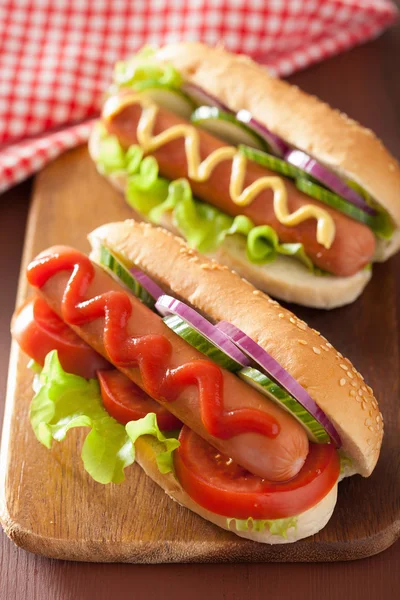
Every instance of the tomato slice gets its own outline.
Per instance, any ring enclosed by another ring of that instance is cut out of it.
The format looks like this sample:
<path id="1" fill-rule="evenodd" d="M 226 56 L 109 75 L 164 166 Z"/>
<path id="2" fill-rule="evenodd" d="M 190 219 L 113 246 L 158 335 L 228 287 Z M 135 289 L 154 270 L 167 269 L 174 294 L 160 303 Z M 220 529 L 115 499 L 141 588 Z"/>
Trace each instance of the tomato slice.
<path id="1" fill-rule="evenodd" d="M 126 425 L 129 421 L 138 420 L 153 411 L 156 415 L 159 428 L 163 431 L 173 431 L 182 427 L 181 421 L 171 413 L 163 406 L 154 400 L 144 391 L 118 370 L 99 371 L 97 374 L 100 384 L 103 403 L 108 413 L 121 423 Z"/>
<path id="2" fill-rule="evenodd" d="M 52 350 L 57 350 L 60 362 L 65 371 L 87 378 L 95 378 L 97 370 L 110 367 L 109 363 L 89 346 L 67 325 L 58 316 L 41 297 L 35 296 L 27 301 L 17 310 L 12 325 L 12 333 L 22 350 L 43 367 L 45 356 Z"/>
<path id="3" fill-rule="evenodd" d="M 174 461 L 176 474 L 183 488 L 193 500 L 203 507 L 217 514 L 240 519 L 278 519 L 297 515 L 312 507 L 325 497 L 338 480 L 340 466 L 338 454 L 332 444 L 310 444 L 310 450 L 304 465 L 297 476 L 285 482 L 271 482 L 252 474 L 219 452 L 185 425 L 179 437 L 180 446 L 174 454 Z"/>

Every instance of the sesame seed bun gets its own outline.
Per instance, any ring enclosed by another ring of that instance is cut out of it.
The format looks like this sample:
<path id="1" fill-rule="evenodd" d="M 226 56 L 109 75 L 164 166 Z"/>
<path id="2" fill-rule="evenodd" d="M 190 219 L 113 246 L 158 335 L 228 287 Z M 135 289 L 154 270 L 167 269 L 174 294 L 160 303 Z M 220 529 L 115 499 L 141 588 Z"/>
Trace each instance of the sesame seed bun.
<path id="1" fill-rule="evenodd" d="M 382 416 L 371 388 L 365 384 L 363 378 L 348 360 L 335 350 L 327 340 L 273 300 L 231 270 L 189 248 L 185 242 L 164 229 L 154 227 L 148 224 L 127 221 L 105 225 L 90 233 L 89 240 L 93 249 L 92 258 L 97 261 L 99 246 L 104 243 L 121 257 L 126 264 L 135 264 L 163 287 L 166 291 L 188 303 L 208 316 L 214 323 L 225 319 L 243 330 L 279 362 L 308 392 L 313 399 L 329 417 L 341 436 L 344 452 L 352 459 L 355 472 L 367 477 L 372 471 L 378 458 L 383 434 Z"/>
<path id="2" fill-rule="evenodd" d="M 279 535 L 271 534 L 268 527 L 260 531 L 237 531 L 233 521 L 229 525 L 226 517 L 211 512 L 194 502 L 181 486 L 173 473 L 161 474 L 156 464 L 157 446 L 158 442 L 151 436 L 142 436 L 135 442 L 136 460 L 146 473 L 154 481 L 168 494 L 171 499 L 209 521 L 224 529 L 229 530 L 241 537 L 263 543 L 276 544 L 289 543 L 313 535 L 323 528 L 329 520 L 336 504 L 338 484 L 335 484 L 328 494 L 319 502 L 311 508 L 297 516 L 296 526 L 288 529 L 286 538 Z"/>
<path id="3" fill-rule="evenodd" d="M 297 260 L 290 257 L 278 256 L 274 262 L 263 265 L 252 264 L 247 258 L 244 237 L 239 235 L 228 236 L 212 256 L 219 262 L 228 266 L 247 279 L 260 289 L 282 300 L 320 309 L 331 309 L 351 303 L 358 298 L 371 278 L 372 270 L 363 270 L 350 277 L 339 277 L 332 275 L 321 276 L 315 275 Z M 127 180 L 126 174 L 121 171 L 106 176 L 102 173 L 115 188 L 124 193 L 126 188 Z M 89 152 L 95 163 L 98 156 L 99 144 L 99 129 L 94 126 L 89 141 Z M 176 235 L 181 234 L 174 225 L 171 212 L 165 212 L 162 218 L 161 225 Z"/>
<path id="4" fill-rule="evenodd" d="M 364 187 L 391 215 L 396 225 L 400 227 L 400 165 L 373 132 L 316 98 L 287 83 L 268 74 L 267 70 L 244 55 L 237 55 L 226 51 L 221 47 L 214 48 L 197 42 L 182 42 L 163 47 L 156 52 L 156 60 L 174 65 L 185 79 L 198 85 L 216 97 L 234 111 L 246 109 L 258 120 L 291 145 L 306 152 L 339 174 L 350 178 Z M 386 259 L 400 249 L 400 236 L 396 236 L 390 243 L 378 241 L 378 254 Z"/>

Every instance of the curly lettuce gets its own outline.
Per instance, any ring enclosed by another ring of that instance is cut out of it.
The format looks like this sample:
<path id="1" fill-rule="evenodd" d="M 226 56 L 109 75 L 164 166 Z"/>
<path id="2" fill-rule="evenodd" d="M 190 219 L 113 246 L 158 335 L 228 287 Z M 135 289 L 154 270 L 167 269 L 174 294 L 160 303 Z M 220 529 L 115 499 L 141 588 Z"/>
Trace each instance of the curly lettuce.
<path id="1" fill-rule="evenodd" d="M 162 65 L 155 60 L 155 50 L 148 46 L 143 48 L 130 59 L 123 61 L 118 61 L 114 67 L 113 84 L 118 88 L 124 88 L 128 87 L 140 90 L 142 86 L 146 86 L 150 83 L 179 89 L 182 84 L 182 77 L 179 72 L 171 65 Z"/>
<path id="2" fill-rule="evenodd" d="M 256 520 L 252 518 L 244 519 L 244 520 L 232 518 L 227 518 L 227 525 L 229 529 L 232 522 L 234 522 L 237 531 L 251 531 L 262 532 L 267 528 L 272 535 L 277 535 L 286 539 L 288 538 L 288 530 L 292 528 L 297 529 L 297 517 L 293 516 L 293 517 L 271 520 Z"/>
<path id="3" fill-rule="evenodd" d="M 156 456 L 156 460 L 159 471 L 164 474 L 174 471 L 173 460 L 173 451 L 179 447 L 180 443 L 177 437 L 180 432 L 164 434 L 159 429 L 155 413 L 148 413 L 145 417 L 139 420 L 129 422 L 126 426 L 126 431 L 133 445 L 140 436 L 153 436 L 158 443 L 152 445 L 157 447 L 158 451 Z"/>
<path id="4" fill-rule="evenodd" d="M 70 429 L 77 427 L 86 427 L 90 429 L 84 441 L 81 455 L 85 469 L 94 480 L 102 484 L 113 483 L 120 483 L 125 479 L 124 470 L 135 461 L 135 441 L 142 435 L 150 435 L 155 437 L 158 443 L 156 460 L 162 473 L 166 473 L 172 470 L 172 453 L 179 445 L 179 441 L 172 437 L 168 438 L 159 430 L 155 413 L 150 413 L 142 419 L 129 423 L 125 426 L 119 423 L 107 413 L 103 405 L 98 381 L 94 379 L 89 380 L 64 372 L 58 358 L 57 351 L 52 351 L 47 355 L 43 369 L 36 376 L 34 388 L 36 393 L 31 403 L 30 414 L 31 425 L 38 440 L 49 449 L 54 439 L 59 442 L 63 440 Z"/>

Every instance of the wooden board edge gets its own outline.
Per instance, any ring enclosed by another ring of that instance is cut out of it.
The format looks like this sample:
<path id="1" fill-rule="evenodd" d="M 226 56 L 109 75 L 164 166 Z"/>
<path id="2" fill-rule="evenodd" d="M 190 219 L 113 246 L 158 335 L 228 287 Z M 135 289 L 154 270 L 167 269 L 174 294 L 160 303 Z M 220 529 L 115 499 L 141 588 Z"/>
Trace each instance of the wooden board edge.
<path id="1" fill-rule="evenodd" d="M 287 546 L 264 546 L 257 543 L 257 553 L 254 552 L 254 541 L 235 544 L 234 549 L 230 549 L 228 556 L 223 545 L 213 544 L 211 548 L 205 543 L 199 545 L 197 552 L 193 552 L 193 542 L 150 542 L 138 541 L 133 544 L 109 544 L 104 541 L 90 541 L 82 544 L 82 541 L 52 538 L 45 538 L 21 527 L 10 519 L 5 523 L 2 514 L 2 523 L 6 534 L 16 545 L 26 551 L 52 559 L 83 562 L 122 563 L 138 564 L 189 563 L 280 563 L 284 562 L 295 563 L 336 562 L 358 560 L 376 555 L 389 548 L 400 535 L 400 523 L 396 535 L 391 528 L 371 538 L 367 538 L 359 543 L 340 543 L 333 554 L 330 544 L 315 544 L 311 542 L 305 546 L 292 545 L 293 554 L 287 556 Z"/>

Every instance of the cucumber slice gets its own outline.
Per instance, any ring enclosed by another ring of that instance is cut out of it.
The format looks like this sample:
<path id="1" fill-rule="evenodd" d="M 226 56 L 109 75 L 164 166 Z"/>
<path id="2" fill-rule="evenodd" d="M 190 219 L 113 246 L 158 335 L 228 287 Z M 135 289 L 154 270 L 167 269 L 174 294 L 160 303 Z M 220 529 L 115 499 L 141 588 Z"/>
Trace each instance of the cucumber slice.
<path id="1" fill-rule="evenodd" d="M 182 91 L 170 86 L 152 81 L 146 81 L 135 84 L 135 89 L 141 93 L 151 98 L 155 103 L 180 116 L 186 119 L 189 119 L 195 107 L 195 105 L 189 97 Z"/>
<path id="2" fill-rule="evenodd" d="M 235 146 L 240 144 L 244 144 L 253 148 L 261 149 L 266 149 L 266 143 L 256 133 L 243 123 L 239 122 L 233 114 L 221 110 L 216 107 L 201 106 L 194 111 L 191 117 L 192 123 L 208 131 L 217 137 Z"/>
<path id="3" fill-rule="evenodd" d="M 318 443 L 330 443 L 330 436 L 320 423 L 292 396 L 285 390 L 267 376 L 255 368 L 247 367 L 242 369 L 237 373 L 240 378 L 266 396 L 292 415 L 307 430 L 308 438 L 312 441 Z"/>
<path id="4" fill-rule="evenodd" d="M 372 207 L 379 211 L 377 216 L 372 216 L 333 192 L 319 185 L 316 179 L 306 173 L 301 169 L 277 157 L 267 153 L 259 151 L 244 145 L 240 145 L 239 148 L 247 158 L 275 172 L 293 179 L 297 188 L 304 193 L 364 224 L 371 228 L 376 235 L 385 239 L 389 239 L 392 235 L 394 231 L 394 226 L 389 214 L 375 205 Z M 348 182 L 347 183 L 356 189 L 352 183 Z"/>
<path id="5" fill-rule="evenodd" d="M 250 160 L 259 164 L 260 165 L 278 173 L 294 179 L 305 175 L 304 171 L 282 159 L 268 153 L 259 151 L 244 145 L 240 145 L 239 150 Z"/>
<path id="6" fill-rule="evenodd" d="M 230 371 L 236 372 L 243 366 L 225 354 L 221 349 L 182 319 L 175 315 L 170 315 L 163 318 L 163 320 L 167 326 L 188 343 L 220 366 Z"/>
<path id="7" fill-rule="evenodd" d="M 296 186 L 299 190 L 323 203 L 336 209 L 354 219 L 368 226 L 378 236 L 387 239 L 393 234 L 394 228 L 392 221 L 388 213 L 381 211 L 375 217 L 369 214 L 345 200 L 336 194 L 303 177 L 301 177 L 295 180 Z"/>
<path id="8" fill-rule="evenodd" d="M 130 272 L 117 257 L 114 253 L 104 246 L 101 246 L 100 251 L 100 263 L 105 270 L 115 279 L 117 279 L 119 283 L 123 283 L 128 289 L 146 305 L 153 309 L 154 307 L 156 299 L 149 294 L 133 276 Z"/>

